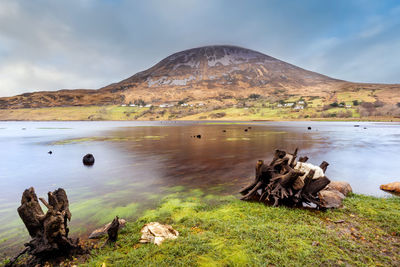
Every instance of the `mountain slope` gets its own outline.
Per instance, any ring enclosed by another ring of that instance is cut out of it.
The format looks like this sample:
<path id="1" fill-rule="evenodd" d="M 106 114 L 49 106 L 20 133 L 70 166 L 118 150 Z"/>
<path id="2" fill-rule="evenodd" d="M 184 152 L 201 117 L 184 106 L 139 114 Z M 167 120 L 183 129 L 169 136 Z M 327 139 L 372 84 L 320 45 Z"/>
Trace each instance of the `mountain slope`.
<path id="1" fill-rule="evenodd" d="M 166 100 L 178 100 L 186 98 L 200 100 L 218 97 L 247 97 L 250 93 L 266 94 L 281 93 L 285 92 L 292 93 L 301 90 L 312 94 L 323 86 L 329 91 L 333 84 L 337 84 L 342 82 L 323 75 L 302 69 L 274 58 L 255 51 L 233 46 L 209 46 L 191 49 L 176 53 L 164 59 L 151 68 L 118 83 L 106 87 L 101 90 L 108 90 L 112 89 L 120 91 L 125 96 L 127 101 L 133 101 L 139 94 L 145 101 L 156 102 Z"/>
<path id="2" fill-rule="evenodd" d="M 227 99 L 237 99 L 246 98 L 251 94 L 256 94 L 277 99 L 286 99 L 293 95 L 304 96 L 317 96 L 329 100 L 334 100 L 337 92 L 357 92 L 361 90 L 373 90 L 380 101 L 384 101 L 392 103 L 400 102 L 400 85 L 366 84 L 348 82 L 335 79 L 303 69 L 258 52 L 243 48 L 232 46 L 207 46 L 187 50 L 176 53 L 164 59 L 149 69 L 138 73 L 120 82 L 109 85 L 98 90 L 64 90 L 53 92 L 42 92 L 28 93 L 12 97 L 0 98 L 0 109 L 30 108 L 65 106 L 78 106 L 119 104 L 132 102 L 141 99 L 148 103 L 176 102 L 181 100 L 190 101 L 216 100 L 222 103 Z"/>

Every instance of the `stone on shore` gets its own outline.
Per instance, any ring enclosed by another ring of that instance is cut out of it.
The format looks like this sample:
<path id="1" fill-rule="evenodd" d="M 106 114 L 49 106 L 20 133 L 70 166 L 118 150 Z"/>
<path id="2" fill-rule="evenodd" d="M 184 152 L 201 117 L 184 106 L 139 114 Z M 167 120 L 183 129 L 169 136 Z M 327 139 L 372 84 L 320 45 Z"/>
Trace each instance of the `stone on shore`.
<path id="1" fill-rule="evenodd" d="M 174 230 L 171 225 L 163 225 L 157 222 L 151 222 L 149 223 L 144 225 L 142 229 L 141 230 L 142 235 L 140 241 L 138 242 L 143 243 L 153 243 L 157 245 L 161 245 L 164 240 L 167 239 L 176 239 L 179 235 L 178 231 Z"/>
<path id="2" fill-rule="evenodd" d="M 385 184 L 380 186 L 381 191 L 382 190 L 400 194 L 400 182 L 393 182 L 391 183 Z"/>
<path id="3" fill-rule="evenodd" d="M 321 206 L 325 208 L 338 208 L 342 207 L 342 202 L 345 197 L 342 193 L 336 190 L 330 189 L 331 190 L 323 189 L 325 190 L 321 190 L 318 194 L 318 196 L 320 200 L 322 205 Z"/>
<path id="4" fill-rule="evenodd" d="M 350 193 L 352 193 L 352 188 L 348 182 L 342 181 L 331 181 L 331 183 L 329 183 L 326 189 L 327 190 L 336 190 L 343 194 L 345 196 L 346 196 Z"/>

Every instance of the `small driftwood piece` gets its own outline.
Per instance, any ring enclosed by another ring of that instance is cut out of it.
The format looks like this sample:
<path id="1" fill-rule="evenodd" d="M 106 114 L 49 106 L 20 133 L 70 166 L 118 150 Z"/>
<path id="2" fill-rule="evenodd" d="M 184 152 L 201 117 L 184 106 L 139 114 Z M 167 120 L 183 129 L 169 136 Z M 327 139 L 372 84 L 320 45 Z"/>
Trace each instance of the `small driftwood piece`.
<path id="1" fill-rule="evenodd" d="M 315 204 L 317 208 L 323 208 L 318 197 L 318 192 L 325 188 L 331 182 L 324 174 L 329 164 L 323 161 L 319 167 L 306 163 L 308 156 L 301 157 L 296 161 L 298 149 L 291 154 L 281 150 L 275 150 L 274 156 L 269 164 L 265 164 L 263 160 L 258 161 L 255 169 L 256 173 L 254 181 L 239 192 L 244 196 L 240 199 L 247 200 L 258 201 L 275 206 L 281 205 L 294 206 L 301 206 L 304 204 Z M 315 177 L 316 170 L 311 168 L 304 172 L 304 164 L 312 167 L 318 169 L 318 175 L 323 175 L 319 177 Z"/>
<path id="2" fill-rule="evenodd" d="M 18 209 L 18 213 L 32 238 L 30 242 L 25 244 L 25 249 L 7 266 L 12 266 L 19 256 L 27 252 L 31 256 L 27 263 L 28 267 L 42 264 L 47 261 L 62 257 L 67 258 L 77 254 L 83 254 L 86 252 L 79 244 L 79 239 L 74 240 L 68 237 L 69 229 L 67 225 L 71 218 L 71 213 L 69 210 L 69 204 L 67 195 L 64 189 L 60 188 L 52 192 L 48 192 L 48 201 L 42 198 L 40 200 L 48 210 L 45 214 L 40 205 L 33 186 L 22 193 L 21 205 Z"/>
<path id="3" fill-rule="evenodd" d="M 112 222 L 111 222 L 95 230 L 90 234 L 88 238 L 91 239 L 98 239 L 102 237 L 103 236 L 108 234 L 108 231 L 111 226 Z M 122 219 L 119 219 L 119 229 L 122 229 L 126 224 L 127 223 L 126 220 Z"/>
<path id="4" fill-rule="evenodd" d="M 111 224 L 107 231 L 108 237 L 106 243 L 114 243 L 117 241 L 118 235 L 119 226 L 120 226 L 119 220 L 118 216 L 116 216 L 111 223 Z"/>

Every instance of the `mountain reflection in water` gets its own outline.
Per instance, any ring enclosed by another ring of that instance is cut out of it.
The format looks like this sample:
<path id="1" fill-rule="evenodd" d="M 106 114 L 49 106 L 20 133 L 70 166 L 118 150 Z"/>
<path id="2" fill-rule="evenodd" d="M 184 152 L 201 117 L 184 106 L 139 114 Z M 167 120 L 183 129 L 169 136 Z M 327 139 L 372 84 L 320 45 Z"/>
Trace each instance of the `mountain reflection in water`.
<path id="1" fill-rule="evenodd" d="M 388 195 L 380 190 L 378 185 L 400 179 L 395 167 L 400 158 L 400 123 L 358 123 L 361 127 L 355 127 L 353 122 L 257 122 L 240 124 L 187 122 L 0 122 L 0 129 L 0 240 L 0 252 L 6 253 L 11 248 L 20 247 L 28 235 L 16 212 L 23 190 L 31 186 L 35 187 L 38 196 L 45 197 L 48 191 L 61 187 L 66 190 L 70 200 L 72 216 L 72 233 L 82 233 L 108 221 L 115 215 L 128 218 L 135 218 L 146 208 L 154 207 L 165 194 L 182 190 L 199 189 L 214 194 L 234 194 L 244 185 L 253 180 L 255 163 L 259 159 L 270 160 L 273 152 L 277 148 L 289 151 L 299 148 L 299 155 L 308 155 L 311 163 L 319 165 L 324 160 L 329 161 L 327 176 L 332 180 L 344 180 L 350 182 L 355 192 L 379 196 Z M 92 153 L 96 160 L 93 167 L 83 167 L 82 158 L 86 153 Z M 201 138 L 192 137 L 201 134 Z M 54 154 L 47 154 L 50 149 Z"/>

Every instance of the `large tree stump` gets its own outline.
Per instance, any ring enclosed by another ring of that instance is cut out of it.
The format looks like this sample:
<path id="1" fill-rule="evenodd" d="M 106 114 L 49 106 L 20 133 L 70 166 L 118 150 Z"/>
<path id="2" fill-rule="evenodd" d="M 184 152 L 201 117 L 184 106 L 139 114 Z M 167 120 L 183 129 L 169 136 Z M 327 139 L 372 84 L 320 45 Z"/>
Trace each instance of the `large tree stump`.
<path id="1" fill-rule="evenodd" d="M 87 252 L 79 245 L 79 239 L 74 240 L 68 237 L 69 230 L 67 224 L 71 217 L 67 195 L 64 189 L 60 188 L 54 191 L 48 193 L 48 202 L 42 198 L 39 200 L 49 209 L 44 213 L 39 203 L 33 187 L 31 187 L 23 192 L 21 201 L 21 205 L 18 209 L 18 213 L 26 227 L 32 239 L 30 242 L 25 244 L 26 248 L 24 251 L 31 256 L 27 264 L 28 266 L 32 265 L 41 264 L 49 260 L 53 260 L 61 257 L 68 258 L 76 254 L 82 254 Z M 10 261 L 10 266 L 14 263 Z"/>
<path id="2" fill-rule="evenodd" d="M 276 206 L 281 205 L 296 206 L 300 206 L 304 204 L 314 204 L 318 207 L 323 208 L 317 194 L 328 185 L 331 181 L 323 174 L 329 164 L 324 160 L 320 167 L 305 163 L 308 159 L 307 156 L 301 157 L 296 161 L 298 151 L 297 147 L 293 154 L 280 150 L 275 150 L 274 156 L 269 164 L 264 164 L 264 161 L 259 160 L 256 165 L 256 173 L 254 181 L 239 192 L 243 195 L 242 200 L 255 200 Z"/>

